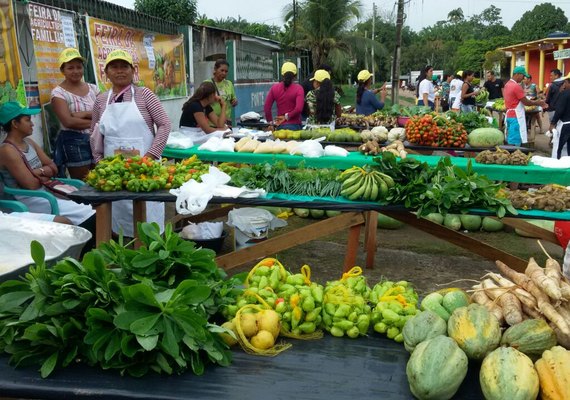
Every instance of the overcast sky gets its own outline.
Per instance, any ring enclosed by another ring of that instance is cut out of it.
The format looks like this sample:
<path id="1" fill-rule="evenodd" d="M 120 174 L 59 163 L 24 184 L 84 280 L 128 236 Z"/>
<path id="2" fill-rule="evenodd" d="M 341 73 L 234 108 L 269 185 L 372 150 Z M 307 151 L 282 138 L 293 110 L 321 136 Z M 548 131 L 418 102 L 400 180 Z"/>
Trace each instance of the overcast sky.
<path id="1" fill-rule="evenodd" d="M 406 8 L 406 25 L 417 31 L 426 26 L 432 25 L 437 21 L 445 19 L 450 10 L 461 7 L 466 17 L 479 13 L 490 5 L 494 5 L 502 10 L 503 24 L 511 28 L 515 21 L 519 19 L 524 12 L 528 11 L 541 2 L 534 0 L 465 0 L 461 1 L 423 0 L 410 0 Z M 210 18 L 215 19 L 240 16 L 250 22 L 260 22 L 282 26 L 282 10 L 285 5 L 292 4 L 292 0 L 197 0 L 199 14 L 205 14 Z M 395 18 L 397 0 L 389 1 L 376 1 L 378 12 L 384 15 L 392 14 Z M 549 1 L 564 11 L 567 17 L 570 17 L 570 0 Z M 360 0 L 364 17 L 371 15 L 374 1 L 370 0 Z M 133 9 L 134 0 L 110 0 L 110 2 Z"/>

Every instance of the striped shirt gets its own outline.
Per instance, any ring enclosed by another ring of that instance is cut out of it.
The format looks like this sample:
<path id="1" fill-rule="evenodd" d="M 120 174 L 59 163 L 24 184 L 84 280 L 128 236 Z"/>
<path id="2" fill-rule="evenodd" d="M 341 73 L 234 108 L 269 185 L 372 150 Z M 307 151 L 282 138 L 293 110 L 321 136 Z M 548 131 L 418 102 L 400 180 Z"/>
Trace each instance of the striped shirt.
<path id="1" fill-rule="evenodd" d="M 154 137 L 153 143 L 148 151 L 154 158 L 159 159 L 161 156 L 169 136 L 171 128 L 171 123 L 168 116 L 158 98 L 151 90 L 145 87 L 134 87 L 134 92 L 135 102 L 143 118 Z M 108 91 L 98 95 L 93 108 L 91 127 L 91 146 L 95 162 L 100 161 L 103 157 L 103 150 L 101 144 L 104 138 L 95 127 L 99 122 L 106 108 L 108 96 Z M 128 102 L 132 100 L 132 92 L 129 90 L 122 94 L 122 99 L 115 99 L 112 94 L 110 102 Z M 155 130 L 155 124 L 157 129 Z"/>
<path id="2" fill-rule="evenodd" d="M 88 83 L 89 91 L 85 96 L 80 96 L 70 92 L 58 85 L 58 86 L 51 91 L 51 98 L 57 98 L 65 100 L 71 113 L 79 112 L 92 111 L 96 98 L 99 93 L 99 89 L 96 85 Z M 90 129 L 86 129 L 79 132 L 86 134 L 90 134 Z M 65 127 L 62 123 L 60 127 L 64 130 L 76 130 Z"/>

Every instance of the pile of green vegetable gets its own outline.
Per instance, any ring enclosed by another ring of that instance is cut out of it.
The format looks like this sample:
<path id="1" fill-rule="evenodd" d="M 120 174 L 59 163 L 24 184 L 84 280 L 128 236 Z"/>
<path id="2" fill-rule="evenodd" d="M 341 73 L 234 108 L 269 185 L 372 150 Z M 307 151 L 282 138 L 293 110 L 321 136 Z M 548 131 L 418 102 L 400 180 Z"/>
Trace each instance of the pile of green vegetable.
<path id="1" fill-rule="evenodd" d="M 321 169 L 305 168 L 301 165 L 296 169 L 289 169 L 284 162 L 278 162 L 272 165 L 268 163 L 262 164 L 258 164 L 240 168 L 229 172 L 231 179 L 231 184 L 238 187 L 245 186 L 249 188 L 260 188 L 265 190 L 270 193 L 278 193 L 294 195 L 301 195 L 317 197 L 336 197 L 340 195 L 342 183 L 336 180 L 339 173 L 338 170 L 330 169 Z"/>
<path id="2" fill-rule="evenodd" d="M 380 171 L 391 176 L 396 183 L 390 190 L 386 199 L 389 204 L 402 204 L 407 208 L 417 211 L 418 216 L 424 216 L 433 213 L 440 213 L 444 215 L 453 212 L 464 213 L 473 208 L 480 208 L 495 212 L 499 217 L 503 217 L 506 213 L 517 214 L 511 203 L 504 195 L 503 191 L 505 185 L 490 180 L 485 176 L 475 173 L 469 163 L 466 171 L 452 164 L 449 157 L 442 158 L 434 168 L 430 167 L 425 163 L 409 158 L 399 161 L 390 153 L 384 153 L 375 158 L 376 166 Z"/>
<path id="3" fill-rule="evenodd" d="M 492 127 L 488 120 L 486 114 L 474 112 L 466 113 L 449 112 L 445 114 L 447 118 L 462 124 L 467 132 L 470 132 L 478 128 L 483 128 Z"/>
<path id="4" fill-rule="evenodd" d="M 6 281 L 0 285 L 0 351 L 10 354 L 10 363 L 17 366 L 40 365 L 41 377 L 47 377 L 58 367 L 67 367 L 79 360 L 106 369 L 115 369 L 139 378 L 151 371 L 168 374 L 181 373 L 190 368 L 197 375 L 202 374 L 207 363 L 228 366 L 231 362 L 231 352 L 219 335 L 227 330 L 211 322 L 212 318 L 234 295 L 237 279 L 227 280 L 225 272 L 217 267 L 214 261 L 215 253 L 211 250 L 195 248 L 194 243 L 181 239 L 168 224 L 162 237 L 157 224 L 142 223 L 138 228 L 142 247 L 137 250 L 129 249 L 122 241 L 105 243 L 85 255 L 81 262 L 67 257 L 50 268 L 46 267 L 44 248 L 37 242 L 32 242 L 32 256 L 36 264 L 19 280 Z"/>

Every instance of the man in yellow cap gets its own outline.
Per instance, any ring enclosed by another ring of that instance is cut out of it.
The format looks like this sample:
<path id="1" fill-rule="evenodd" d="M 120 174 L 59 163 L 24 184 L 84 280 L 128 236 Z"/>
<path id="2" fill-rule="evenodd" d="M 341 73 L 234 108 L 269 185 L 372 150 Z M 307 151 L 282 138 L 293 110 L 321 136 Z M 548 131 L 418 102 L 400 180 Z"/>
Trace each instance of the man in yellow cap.
<path id="1" fill-rule="evenodd" d="M 297 68 L 295 64 L 291 62 L 285 62 L 281 68 L 282 81 L 272 86 L 269 91 L 264 106 L 265 117 L 268 122 L 274 122 L 278 129 L 299 130 L 302 128 L 301 121 L 301 114 L 303 110 L 304 102 L 304 94 L 302 86 L 294 81 L 297 74 Z M 275 101 L 277 104 L 277 117 L 274 121 L 272 114 L 272 106 Z"/>

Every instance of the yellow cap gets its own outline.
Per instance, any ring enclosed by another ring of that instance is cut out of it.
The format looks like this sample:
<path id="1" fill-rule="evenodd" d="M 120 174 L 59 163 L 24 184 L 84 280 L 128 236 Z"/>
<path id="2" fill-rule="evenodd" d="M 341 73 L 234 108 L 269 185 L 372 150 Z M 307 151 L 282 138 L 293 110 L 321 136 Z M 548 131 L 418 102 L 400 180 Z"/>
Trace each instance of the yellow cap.
<path id="1" fill-rule="evenodd" d="M 58 58 L 58 63 L 60 67 L 60 69 L 63 65 L 65 63 L 75 59 L 80 59 L 83 63 L 87 62 L 85 58 L 81 56 L 80 52 L 77 49 L 73 48 L 65 48 L 60 54 Z"/>
<path id="2" fill-rule="evenodd" d="M 365 82 L 372 77 L 372 73 L 371 73 L 367 70 L 362 70 L 358 73 L 357 78 L 357 80 L 361 82 Z"/>
<path id="3" fill-rule="evenodd" d="M 296 75 L 297 73 L 297 68 L 295 64 L 291 62 L 284 62 L 281 68 L 281 74 L 283 75 L 288 72 L 291 72 Z"/>
<path id="4" fill-rule="evenodd" d="M 330 74 L 325 70 L 321 70 L 323 69 L 315 71 L 314 76 L 314 77 L 309 80 L 311 81 L 316 80 L 317 82 L 321 82 L 325 80 L 326 79 L 330 79 Z"/>
<path id="5" fill-rule="evenodd" d="M 105 62 L 105 69 L 111 61 L 122 60 L 128 63 L 132 66 L 133 64 L 132 56 L 126 51 L 121 49 L 117 49 L 112 51 L 107 55 Z"/>
<path id="6" fill-rule="evenodd" d="M 463 72 L 464 71 L 460 70 L 456 72 L 456 75 L 461 76 L 463 75 Z"/>

